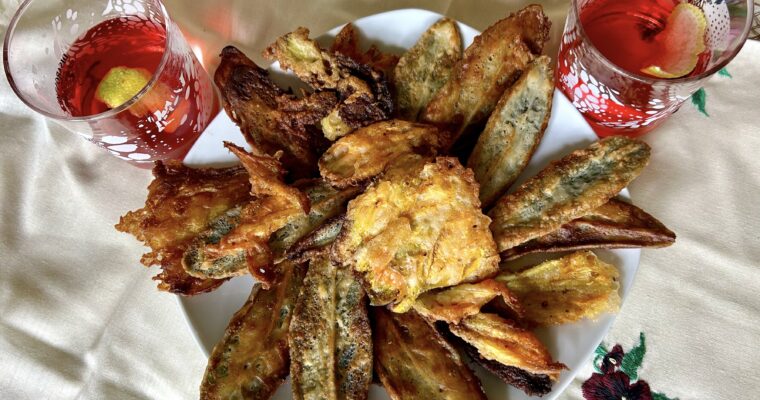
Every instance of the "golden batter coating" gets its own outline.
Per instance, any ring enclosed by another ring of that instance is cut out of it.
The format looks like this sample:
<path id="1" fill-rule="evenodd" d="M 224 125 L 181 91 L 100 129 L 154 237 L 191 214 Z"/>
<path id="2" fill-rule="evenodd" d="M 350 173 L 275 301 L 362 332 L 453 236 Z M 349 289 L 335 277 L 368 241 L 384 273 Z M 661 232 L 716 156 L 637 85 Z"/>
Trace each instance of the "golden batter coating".
<path id="1" fill-rule="evenodd" d="M 503 273 L 494 278 L 506 286 L 518 299 L 525 311 L 525 319 L 535 325 L 546 326 L 575 322 L 583 318 L 595 318 L 604 312 L 616 312 L 620 306 L 619 287 L 619 273 L 616 267 L 600 260 L 590 250 L 574 253 L 555 260 L 550 260 L 518 273 Z"/>
<path id="2" fill-rule="evenodd" d="M 223 337 L 213 349 L 200 388 L 200 400 L 240 399 L 245 400 L 265 400 L 270 398 L 289 374 L 288 333 L 297 298 L 305 273 L 305 267 L 286 262 L 278 265 L 278 272 L 270 288 L 266 290 L 257 285 L 253 287 L 250 297 L 243 306 L 232 318 Z"/>
<path id="3" fill-rule="evenodd" d="M 512 85 L 533 58 L 541 54 L 544 44 L 547 40 L 551 23 L 543 13 L 542 6 L 531 5 L 495 23 L 474 39 L 473 43 L 465 50 L 463 58 L 456 64 L 449 80 L 435 95 L 421 115 L 421 121 L 435 124 L 447 128 L 458 136 L 469 126 L 483 121 L 489 117 L 505 89 Z"/>
<path id="4" fill-rule="evenodd" d="M 354 276 L 351 270 L 332 262 L 325 253 L 312 259 L 300 293 L 291 324 L 289 336 L 293 398 L 297 400 L 362 400 L 367 398 L 372 378 L 372 342 L 365 295 L 361 285 Z"/>
<path id="5" fill-rule="evenodd" d="M 675 242 L 676 235 L 659 221 L 638 207 L 614 198 L 607 203 L 580 218 L 571 221 L 563 225 L 557 230 L 512 248 L 508 249 L 501 253 L 502 260 L 511 260 L 527 254 L 536 253 L 559 252 L 601 248 L 611 249 L 616 248 L 636 248 L 643 247 L 650 248 L 667 247 Z"/>
<path id="6" fill-rule="evenodd" d="M 442 18 L 426 30 L 418 40 L 401 58 L 395 68 L 393 75 L 394 97 L 397 109 L 397 114 L 401 119 L 416 121 L 420 112 L 426 107 L 436 93 L 449 79 L 455 65 L 462 57 L 462 42 L 457 22 L 448 18 Z"/>
<path id="7" fill-rule="evenodd" d="M 448 145 L 447 134 L 430 125 L 419 124 L 400 120 L 389 120 L 373 124 L 359 129 L 335 142 L 322 156 L 318 163 L 321 175 L 335 187 L 345 187 L 362 183 L 379 175 L 398 159 L 409 154 L 418 154 L 428 156 L 435 156 Z"/>
<path id="8" fill-rule="evenodd" d="M 419 297 L 414 305 L 414 310 L 430 321 L 442 321 L 450 323 L 458 323 L 466 317 L 480 313 L 482 307 L 495 299 L 500 298 L 504 305 L 518 318 L 522 318 L 524 314 L 522 307 L 516 296 L 511 293 L 505 284 L 493 279 L 486 279 L 477 283 L 469 284 L 461 284 L 452 287 L 426 293 Z"/>
<path id="9" fill-rule="evenodd" d="M 488 120 L 484 131 L 480 134 L 477 143 L 468 160 L 467 166 L 473 169 L 476 178 L 480 185 L 480 200 L 487 208 L 506 192 L 526 167 L 542 138 L 550 117 L 554 90 L 553 75 L 550 65 L 550 57 L 542 56 L 533 61 L 515 84 L 505 91 Z"/>
<path id="10" fill-rule="evenodd" d="M 482 213 L 477 195 L 478 189 L 471 171 L 467 170 L 454 158 L 439 157 L 433 162 L 428 162 L 423 158 L 411 158 L 406 162 L 398 163 L 361 195 L 350 202 L 342 233 L 332 248 L 335 258 L 352 267 L 362 278 L 373 305 L 389 305 L 397 312 L 404 312 L 410 309 L 419 295 L 429 290 L 450 286 L 465 282 L 477 282 L 496 273 L 498 266 L 498 257 L 492 235 L 488 228 L 491 220 Z"/>
<path id="11" fill-rule="evenodd" d="M 376 374 L 392 400 L 428 400 L 432 399 L 451 400 L 483 400 L 487 399 L 477 378 L 457 350 L 420 316 L 413 311 L 399 314 L 380 307 L 372 307 L 370 311 L 372 321 L 375 356 L 374 362 Z"/>
<path id="12" fill-rule="evenodd" d="M 182 295 L 194 295 L 212 290 L 222 284 L 222 280 L 195 278 L 186 273 L 182 266 L 182 255 L 195 237 L 210 225 L 216 219 L 224 215 L 227 211 L 251 200 L 249 176 L 243 168 L 238 167 L 222 169 L 194 169 L 186 167 L 178 161 L 157 162 L 153 170 L 154 179 L 149 186 L 145 206 L 139 210 L 131 211 L 121 217 L 116 229 L 122 232 L 129 233 L 151 248 L 151 252 L 144 254 L 141 261 L 145 266 L 160 265 L 162 271 L 152 279 L 159 281 L 158 289 Z"/>
<path id="13" fill-rule="evenodd" d="M 650 156 L 650 149 L 648 145 L 638 140 L 622 137 L 608 137 L 597 142 L 585 149 L 575 151 L 561 159 L 552 163 L 532 179 L 526 182 L 515 192 L 502 197 L 488 214 L 493 220 L 491 230 L 501 252 L 521 244 L 559 229 L 564 224 L 588 214 L 607 202 L 636 178 L 647 164 Z"/>

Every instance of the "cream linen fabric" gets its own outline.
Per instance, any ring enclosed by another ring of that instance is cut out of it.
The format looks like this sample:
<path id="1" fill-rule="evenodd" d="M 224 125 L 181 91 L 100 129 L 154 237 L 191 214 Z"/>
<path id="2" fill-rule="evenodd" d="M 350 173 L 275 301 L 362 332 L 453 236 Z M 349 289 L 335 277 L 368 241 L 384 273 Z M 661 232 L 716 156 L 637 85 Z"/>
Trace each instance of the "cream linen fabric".
<path id="1" fill-rule="evenodd" d="M 5 79 L 0 79 L 0 255 L 0 399 L 177 399 L 198 397 L 198 387 L 206 362 L 183 319 L 174 296 L 156 291 L 151 272 L 137 264 L 143 249 L 135 240 L 112 229 L 120 214 L 143 205 L 150 172 L 129 166 L 29 111 L 11 92 Z M 648 352 L 640 375 L 655 390 L 682 399 L 735 399 L 756 397 L 760 386 L 760 275 L 757 269 L 760 258 L 760 157 L 760 43 L 749 43 L 729 68 L 734 78 L 715 77 L 707 86 L 709 119 L 688 104 L 663 127 L 645 138 L 654 149 L 651 165 L 632 186 L 633 199 L 679 234 L 675 247 L 644 252 L 634 288 L 606 342 L 632 347 L 640 331 L 646 332 Z M 302 24 L 317 33 L 361 16 L 403 7 L 421 7 L 444 13 L 480 29 L 523 4 L 519 1 L 324 1 L 196 1 L 166 0 L 168 9 L 190 36 L 212 53 L 231 42 L 255 55 L 276 36 Z M 555 54 L 568 3 L 564 0 L 542 2 L 554 23 L 551 54 Z M 19 1 L 0 0 L 0 31 L 4 31 Z M 581 399 L 580 384 L 592 373 L 589 366 L 562 398 Z M 206 57 L 211 66 L 215 57 Z"/>

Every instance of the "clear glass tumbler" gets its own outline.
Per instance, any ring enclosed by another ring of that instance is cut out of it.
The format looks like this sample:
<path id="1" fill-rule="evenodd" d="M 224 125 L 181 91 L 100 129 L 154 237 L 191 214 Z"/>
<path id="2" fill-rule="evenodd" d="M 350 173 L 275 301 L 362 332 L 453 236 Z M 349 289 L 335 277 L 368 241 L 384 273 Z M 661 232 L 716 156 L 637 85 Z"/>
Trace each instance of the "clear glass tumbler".
<path id="1" fill-rule="evenodd" d="M 752 24 L 753 0 L 693 0 L 687 1 L 702 10 L 706 20 L 705 51 L 700 55 L 698 67 L 690 74 L 677 78 L 657 78 L 641 73 L 633 73 L 612 62 L 593 43 L 585 31 L 593 28 L 580 21 L 588 7 L 599 7 L 602 0 L 572 0 L 561 44 L 556 72 L 557 86 L 583 115 L 599 136 L 619 135 L 638 136 L 651 131 L 677 110 L 710 77 L 728 64 L 739 51 L 746 40 Z M 636 10 L 637 17 L 646 20 L 655 18 L 646 14 L 650 6 L 653 11 L 664 3 L 679 4 L 677 0 L 635 0 L 640 4 Z M 630 43 L 622 42 L 613 44 L 628 52 Z M 615 6 L 615 1 L 635 1 L 631 0 L 607 0 L 609 5 Z M 631 49 L 629 57 L 638 56 Z M 602 15 L 613 10 L 602 10 Z"/>
<path id="2" fill-rule="evenodd" d="M 4 42 L 4 67 L 11 86 L 19 98 L 31 108 L 121 158 L 139 166 L 149 167 L 155 160 L 182 159 L 219 110 L 218 102 L 214 86 L 177 26 L 172 22 L 161 0 L 25 0 L 10 23 Z"/>

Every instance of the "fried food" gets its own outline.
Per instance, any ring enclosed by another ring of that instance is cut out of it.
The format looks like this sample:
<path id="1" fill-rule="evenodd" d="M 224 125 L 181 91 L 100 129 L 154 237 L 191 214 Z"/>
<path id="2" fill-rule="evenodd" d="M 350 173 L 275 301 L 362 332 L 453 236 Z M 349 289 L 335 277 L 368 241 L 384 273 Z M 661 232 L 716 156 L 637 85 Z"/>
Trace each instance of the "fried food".
<path id="1" fill-rule="evenodd" d="M 547 40 L 551 23 L 543 13 L 542 6 L 531 5 L 493 24 L 480 35 L 475 38 L 473 43 L 465 50 L 463 58 L 456 64 L 449 80 L 435 95 L 421 115 L 421 121 L 441 126 L 455 133 L 455 139 L 469 126 L 485 120 L 492 112 L 505 89 L 512 85 L 533 58 L 541 54 L 544 44 Z"/>
<path id="2" fill-rule="evenodd" d="M 178 161 L 167 162 L 157 162 L 153 170 L 154 179 L 148 187 L 148 195 L 144 207 L 138 210 L 129 212 L 121 218 L 115 228 L 119 231 L 131 234 L 140 241 L 151 248 L 151 252 L 144 254 L 141 261 L 145 266 L 160 265 L 162 271 L 152 279 L 159 281 L 158 289 L 182 295 L 193 295 L 213 290 L 224 282 L 220 280 L 194 278 L 186 273 L 182 266 L 182 255 L 197 234 L 204 230 L 214 220 L 232 208 L 251 200 L 249 176 L 244 169 L 239 167 L 223 169 L 192 169 L 184 166 Z"/>
<path id="3" fill-rule="evenodd" d="M 321 252 L 325 248 L 336 240 L 342 229 L 345 214 L 334 217 L 327 221 L 312 232 L 299 240 L 291 246 L 286 255 L 290 260 L 308 260 L 317 252 Z"/>
<path id="4" fill-rule="evenodd" d="M 390 117 L 393 112 L 393 104 L 386 78 L 381 72 L 341 54 L 335 54 L 322 50 L 316 42 L 308 38 L 309 30 L 302 27 L 279 38 L 267 48 L 263 55 L 270 60 L 277 60 L 282 68 L 292 71 L 295 75 L 318 91 L 335 90 L 339 96 L 339 103 L 319 122 L 324 136 L 330 140 L 334 140 L 349 133 L 358 128 Z"/>
<path id="5" fill-rule="evenodd" d="M 223 337 L 213 349 L 200 388 L 200 400 L 238 399 L 245 400 L 265 400 L 270 398 L 287 376 L 289 367 L 288 332 L 297 298 L 305 273 L 305 267 L 286 262 L 279 265 L 276 277 L 268 291 L 255 284 L 248 299 L 241 309 L 232 317 Z"/>
<path id="6" fill-rule="evenodd" d="M 618 294 L 619 286 L 619 272 L 614 266 L 598 259 L 590 250 L 571 254 L 559 259 L 547 261 L 519 273 L 503 273 L 497 276 L 496 280 L 506 285 L 517 298 L 525 311 L 525 319 L 536 325 L 547 326 L 574 322 L 584 318 L 592 319 L 605 312 L 617 312 L 621 301 Z"/>
<path id="7" fill-rule="evenodd" d="M 346 187 L 364 182 L 381 174 L 390 165 L 400 157 L 410 154 L 419 154 L 427 156 L 436 156 L 440 150 L 448 145 L 447 134 L 430 125 L 419 124 L 400 120 L 392 120 L 375 123 L 359 129 L 347 136 L 340 138 L 324 153 L 319 161 L 320 174 L 335 187 Z"/>
<path id="8" fill-rule="evenodd" d="M 296 218 L 309 212 L 309 199 L 297 189 L 286 185 L 282 180 L 285 172 L 280 163 L 274 158 L 261 153 L 254 148 L 254 154 L 227 142 L 226 147 L 239 158 L 250 177 L 252 201 L 242 206 L 238 213 L 221 221 L 200 234 L 186 251 L 183 260 L 183 267 L 191 276 L 219 279 L 242 275 L 249 273 L 267 288 L 273 277 L 273 256 L 268 244 L 270 235 Z"/>
<path id="9" fill-rule="evenodd" d="M 375 44 L 371 45 L 367 51 L 362 51 L 359 44 L 359 36 L 353 23 L 347 23 L 336 36 L 330 50 L 333 53 L 339 53 L 352 59 L 358 63 L 367 65 L 379 71 L 382 71 L 386 76 L 390 75 L 399 61 L 399 57 L 393 54 L 382 52 Z"/>
<path id="10" fill-rule="evenodd" d="M 498 256 L 489 228 L 490 219 L 482 214 L 477 196 L 478 190 L 472 172 L 466 169 L 454 158 L 439 157 L 433 163 L 421 158 L 409 163 L 398 164 L 362 194 L 350 202 L 341 235 L 333 246 L 335 259 L 351 266 L 362 278 L 373 306 L 390 305 L 395 312 L 404 312 L 410 309 L 418 296 L 428 290 L 481 280 L 495 273 L 498 267 Z"/>
<path id="11" fill-rule="evenodd" d="M 523 374 L 498 374 L 505 382 L 521 389 L 530 395 L 542 395 L 548 393 L 551 389 L 551 383 L 557 380 L 562 370 L 568 368 L 564 365 L 553 361 L 548 351 L 532 332 L 518 327 L 513 323 L 495 314 L 481 313 L 464 319 L 458 324 L 449 324 L 450 331 L 477 351 L 476 362 L 480 358 L 494 362 L 506 367 L 513 367 L 524 372 Z M 493 363 L 486 363 L 484 367 L 494 366 Z M 523 379 L 517 379 L 522 375 Z"/>
<path id="12" fill-rule="evenodd" d="M 297 182 L 293 186 L 302 190 L 309 200 L 311 209 L 308 214 L 301 214 L 295 217 L 283 227 L 272 234 L 269 242 L 269 246 L 276 262 L 284 258 L 291 247 L 305 237 L 321 227 L 325 222 L 344 213 L 348 202 L 361 192 L 361 187 L 350 187 L 338 190 L 334 188 L 322 179 Z"/>
<path id="13" fill-rule="evenodd" d="M 413 307 L 420 315 L 431 321 L 442 321 L 450 323 L 458 323 L 466 317 L 480 313 L 482 307 L 497 298 L 501 298 L 505 306 L 520 318 L 525 314 L 520 303 L 504 284 L 493 279 L 486 279 L 477 283 L 471 284 L 462 284 L 452 287 L 426 293 L 419 297 Z"/>
<path id="14" fill-rule="evenodd" d="M 398 116 L 403 119 L 416 121 L 420 112 L 424 109 L 436 93 L 449 79 L 452 73 L 454 66 L 462 57 L 462 43 L 458 26 L 454 20 L 447 18 L 442 18 L 425 31 L 413 47 L 408 50 L 401 58 L 395 68 L 393 74 L 394 97 Z"/>
<path id="15" fill-rule="evenodd" d="M 476 179 L 480 184 L 480 199 L 484 207 L 488 207 L 506 192 L 526 167 L 541 140 L 549 120 L 554 90 L 553 75 L 550 65 L 550 57 L 542 56 L 534 60 L 514 85 L 505 91 L 488 120 L 485 128 L 479 137 L 476 145 L 466 165 L 474 171 Z"/>
<path id="16" fill-rule="evenodd" d="M 364 290 L 349 269 L 333 262 L 324 254 L 312 259 L 300 293 L 291 324 L 289 336 L 293 398 L 297 400 L 321 400 L 338 399 L 343 400 L 366 399 L 372 379 L 372 341 Z"/>
<path id="17" fill-rule="evenodd" d="M 653 248 L 669 246 L 675 242 L 676 235 L 659 221 L 636 206 L 613 198 L 609 202 L 594 210 L 589 214 L 564 224 L 557 230 L 512 248 L 508 249 L 501 253 L 502 260 L 511 260 L 527 254 L 536 253 L 571 251 L 600 248 L 631 248 L 646 247 Z"/>
<path id="18" fill-rule="evenodd" d="M 559 229 L 564 224 L 588 214 L 608 201 L 638 176 L 649 160 L 650 150 L 648 145 L 638 140 L 621 137 L 608 137 L 597 142 L 585 149 L 575 151 L 561 159 L 552 163 L 536 176 L 522 185 L 516 192 L 500 198 L 489 214 L 493 221 L 491 228 L 500 252 L 521 244 Z"/>
<path id="19" fill-rule="evenodd" d="M 396 400 L 427 400 L 434 399 L 457 400 L 485 400 L 486 398 L 479 381 L 457 350 L 452 346 L 432 327 L 421 317 L 412 311 L 401 314 L 393 313 L 382 307 L 374 307 L 370 309 L 373 328 L 373 338 L 375 353 L 374 365 L 376 373 L 391 399 Z"/>
<path id="20" fill-rule="evenodd" d="M 223 105 L 230 118 L 238 124 L 246 139 L 251 145 L 273 156 L 279 151 L 283 152 L 281 160 L 293 179 L 311 177 L 316 174 L 316 160 L 329 143 L 325 140 L 320 131 L 320 122 L 334 108 L 338 101 L 337 95 L 333 92 L 318 92 L 307 94 L 300 98 L 279 88 L 269 77 L 268 71 L 259 67 L 236 48 L 228 46 L 221 52 L 221 63 L 215 74 L 215 81 L 220 90 Z"/>

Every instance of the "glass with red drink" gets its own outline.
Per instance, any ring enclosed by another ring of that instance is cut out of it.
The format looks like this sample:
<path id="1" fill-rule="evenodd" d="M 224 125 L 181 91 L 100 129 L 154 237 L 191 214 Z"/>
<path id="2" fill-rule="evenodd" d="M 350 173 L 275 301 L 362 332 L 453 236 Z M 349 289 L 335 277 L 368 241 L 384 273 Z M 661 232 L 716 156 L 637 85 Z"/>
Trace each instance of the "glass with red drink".
<path id="1" fill-rule="evenodd" d="M 20 99 L 33 109 L 123 159 L 142 166 L 150 166 L 154 160 L 182 159 L 218 111 L 218 100 L 212 83 L 177 26 L 172 21 L 160 0 L 25 0 L 10 23 L 4 44 L 4 67 L 11 86 Z"/>
<path id="2" fill-rule="evenodd" d="M 710 77 L 728 64 L 739 51 L 746 40 L 751 27 L 754 0 L 572 0 L 560 48 L 556 73 L 557 86 L 583 115 L 599 136 L 619 135 L 638 136 L 651 131 L 673 113 Z"/>

